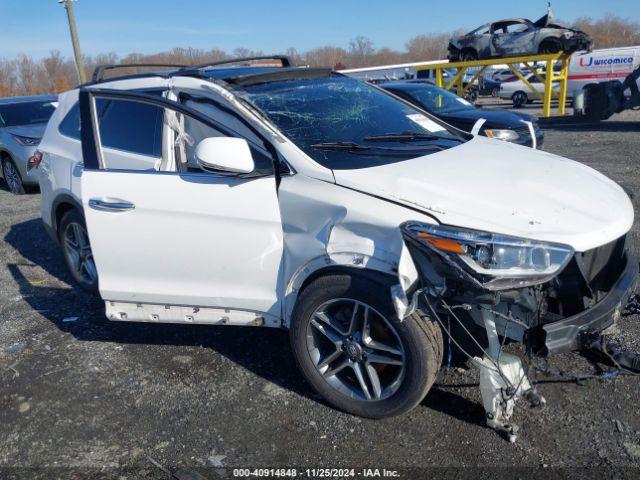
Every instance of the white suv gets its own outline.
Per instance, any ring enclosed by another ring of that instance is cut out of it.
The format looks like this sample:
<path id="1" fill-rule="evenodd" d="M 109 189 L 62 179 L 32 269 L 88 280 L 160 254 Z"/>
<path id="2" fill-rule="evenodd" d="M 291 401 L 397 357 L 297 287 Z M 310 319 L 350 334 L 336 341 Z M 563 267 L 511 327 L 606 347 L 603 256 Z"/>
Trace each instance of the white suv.
<path id="1" fill-rule="evenodd" d="M 631 294 L 639 267 L 624 243 L 635 217 L 629 198 L 617 184 L 580 163 L 508 143 L 466 134 L 380 89 L 326 69 L 292 67 L 281 57 L 282 66 L 212 65 L 98 81 L 60 96 L 60 105 L 47 128 L 37 161 L 43 220 L 61 246 L 73 277 L 86 289 L 99 289 L 110 320 L 257 326 L 289 329 L 295 359 L 309 383 L 334 406 L 359 415 L 380 418 L 405 412 L 420 402 L 434 381 L 443 359 L 443 330 L 482 365 L 499 376 L 496 395 L 515 397 L 533 392 L 528 383 L 501 369 L 508 356 L 500 351 L 505 338 L 525 344 L 531 353 L 543 356 L 582 347 L 582 334 L 596 333 L 611 325 Z M 511 414 L 501 401 L 486 409 L 492 425 Z M 488 350 L 469 352 L 465 339 Z"/>

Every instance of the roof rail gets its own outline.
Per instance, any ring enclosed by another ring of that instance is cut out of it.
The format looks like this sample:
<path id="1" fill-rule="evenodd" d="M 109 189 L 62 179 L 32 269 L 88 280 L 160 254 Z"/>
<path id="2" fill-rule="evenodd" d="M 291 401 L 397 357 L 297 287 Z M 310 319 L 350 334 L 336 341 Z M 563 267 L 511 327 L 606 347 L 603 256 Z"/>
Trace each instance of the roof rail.
<path id="1" fill-rule="evenodd" d="M 93 83 L 100 82 L 104 80 L 104 73 L 110 70 L 127 68 L 146 67 L 152 68 L 159 67 L 164 68 L 166 67 L 180 69 L 188 68 L 188 66 L 180 64 L 144 63 L 136 63 L 134 64 L 112 64 L 100 65 L 95 68 L 92 79 Z"/>
<path id="2" fill-rule="evenodd" d="M 261 56 L 249 57 L 235 58 L 219 61 L 192 66 L 185 67 L 184 69 L 202 70 L 211 67 L 226 65 L 230 64 L 254 61 L 267 60 L 277 60 L 281 62 L 281 66 L 284 68 L 292 66 L 292 63 L 288 56 L 281 55 L 273 55 L 269 56 Z"/>

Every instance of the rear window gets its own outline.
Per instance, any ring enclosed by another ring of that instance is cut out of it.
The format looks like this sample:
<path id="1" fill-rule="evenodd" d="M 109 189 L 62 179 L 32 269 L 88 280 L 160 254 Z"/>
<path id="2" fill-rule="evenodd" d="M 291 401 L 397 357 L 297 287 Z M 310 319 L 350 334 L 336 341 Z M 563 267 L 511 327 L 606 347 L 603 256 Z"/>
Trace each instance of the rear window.
<path id="1" fill-rule="evenodd" d="M 64 135 L 75 139 L 80 140 L 80 120 L 79 105 L 80 104 L 76 103 L 67 114 L 60 124 L 59 128 L 59 132 Z"/>
<path id="2" fill-rule="evenodd" d="M 47 123 L 56 108 L 51 101 L 44 102 L 40 101 L 37 102 L 24 102 L 0 105 L 0 126 L 7 127 Z"/>

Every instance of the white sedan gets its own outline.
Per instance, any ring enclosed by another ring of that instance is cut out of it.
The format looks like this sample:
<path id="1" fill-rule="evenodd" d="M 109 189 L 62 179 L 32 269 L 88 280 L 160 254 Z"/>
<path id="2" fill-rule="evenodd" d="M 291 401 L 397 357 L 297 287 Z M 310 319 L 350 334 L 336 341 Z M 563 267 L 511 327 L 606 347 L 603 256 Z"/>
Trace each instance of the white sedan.
<path id="1" fill-rule="evenodd" d="M 533 91 L 520 79 L 513 81 L 502 83 L 500 87 L 499 98 L 503 99 L 512 100 L 514 108 L 519 108 L 527 103 L 531 103 L 535 100 L 542 100 L 545 86 L 539 78 L 545 78 L 541 75 L 537 76 L 531 73 L 524 76 L 530 84 L 536 89 Z M 554 81 L 552 85 L 553 90 L 559 93 L 559 82 Z"/>

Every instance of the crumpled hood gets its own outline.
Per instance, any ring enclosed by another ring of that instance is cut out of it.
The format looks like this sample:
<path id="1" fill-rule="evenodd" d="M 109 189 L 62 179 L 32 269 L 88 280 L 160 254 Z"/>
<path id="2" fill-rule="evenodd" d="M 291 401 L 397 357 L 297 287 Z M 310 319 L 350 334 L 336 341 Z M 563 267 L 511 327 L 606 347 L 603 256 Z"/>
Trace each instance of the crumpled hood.
<path id="1" fill-rule="evenodd" d="M 333 170 L 338 184 L 407 205 L 430 214 L 443 224 L 570 245 L 577 251 L 585 251 L 615 240 L 628 232 L 632 226 L 634 214 L 630 199 L 620 186 L 600 173 L 580 163 L 545 152 L 482 137 L 477 137 L 461 146 L 426 156 L 386 165 L 352 170 Z"/>
<path id="2" fill-rule="evenodd" d="M 13 135 L 22 136 L 32 138 L 42 138 L 44 134 L 46 127 L 47 123 L 39 123 L 39 124 L 5 127 L 3 130 Z"/>

